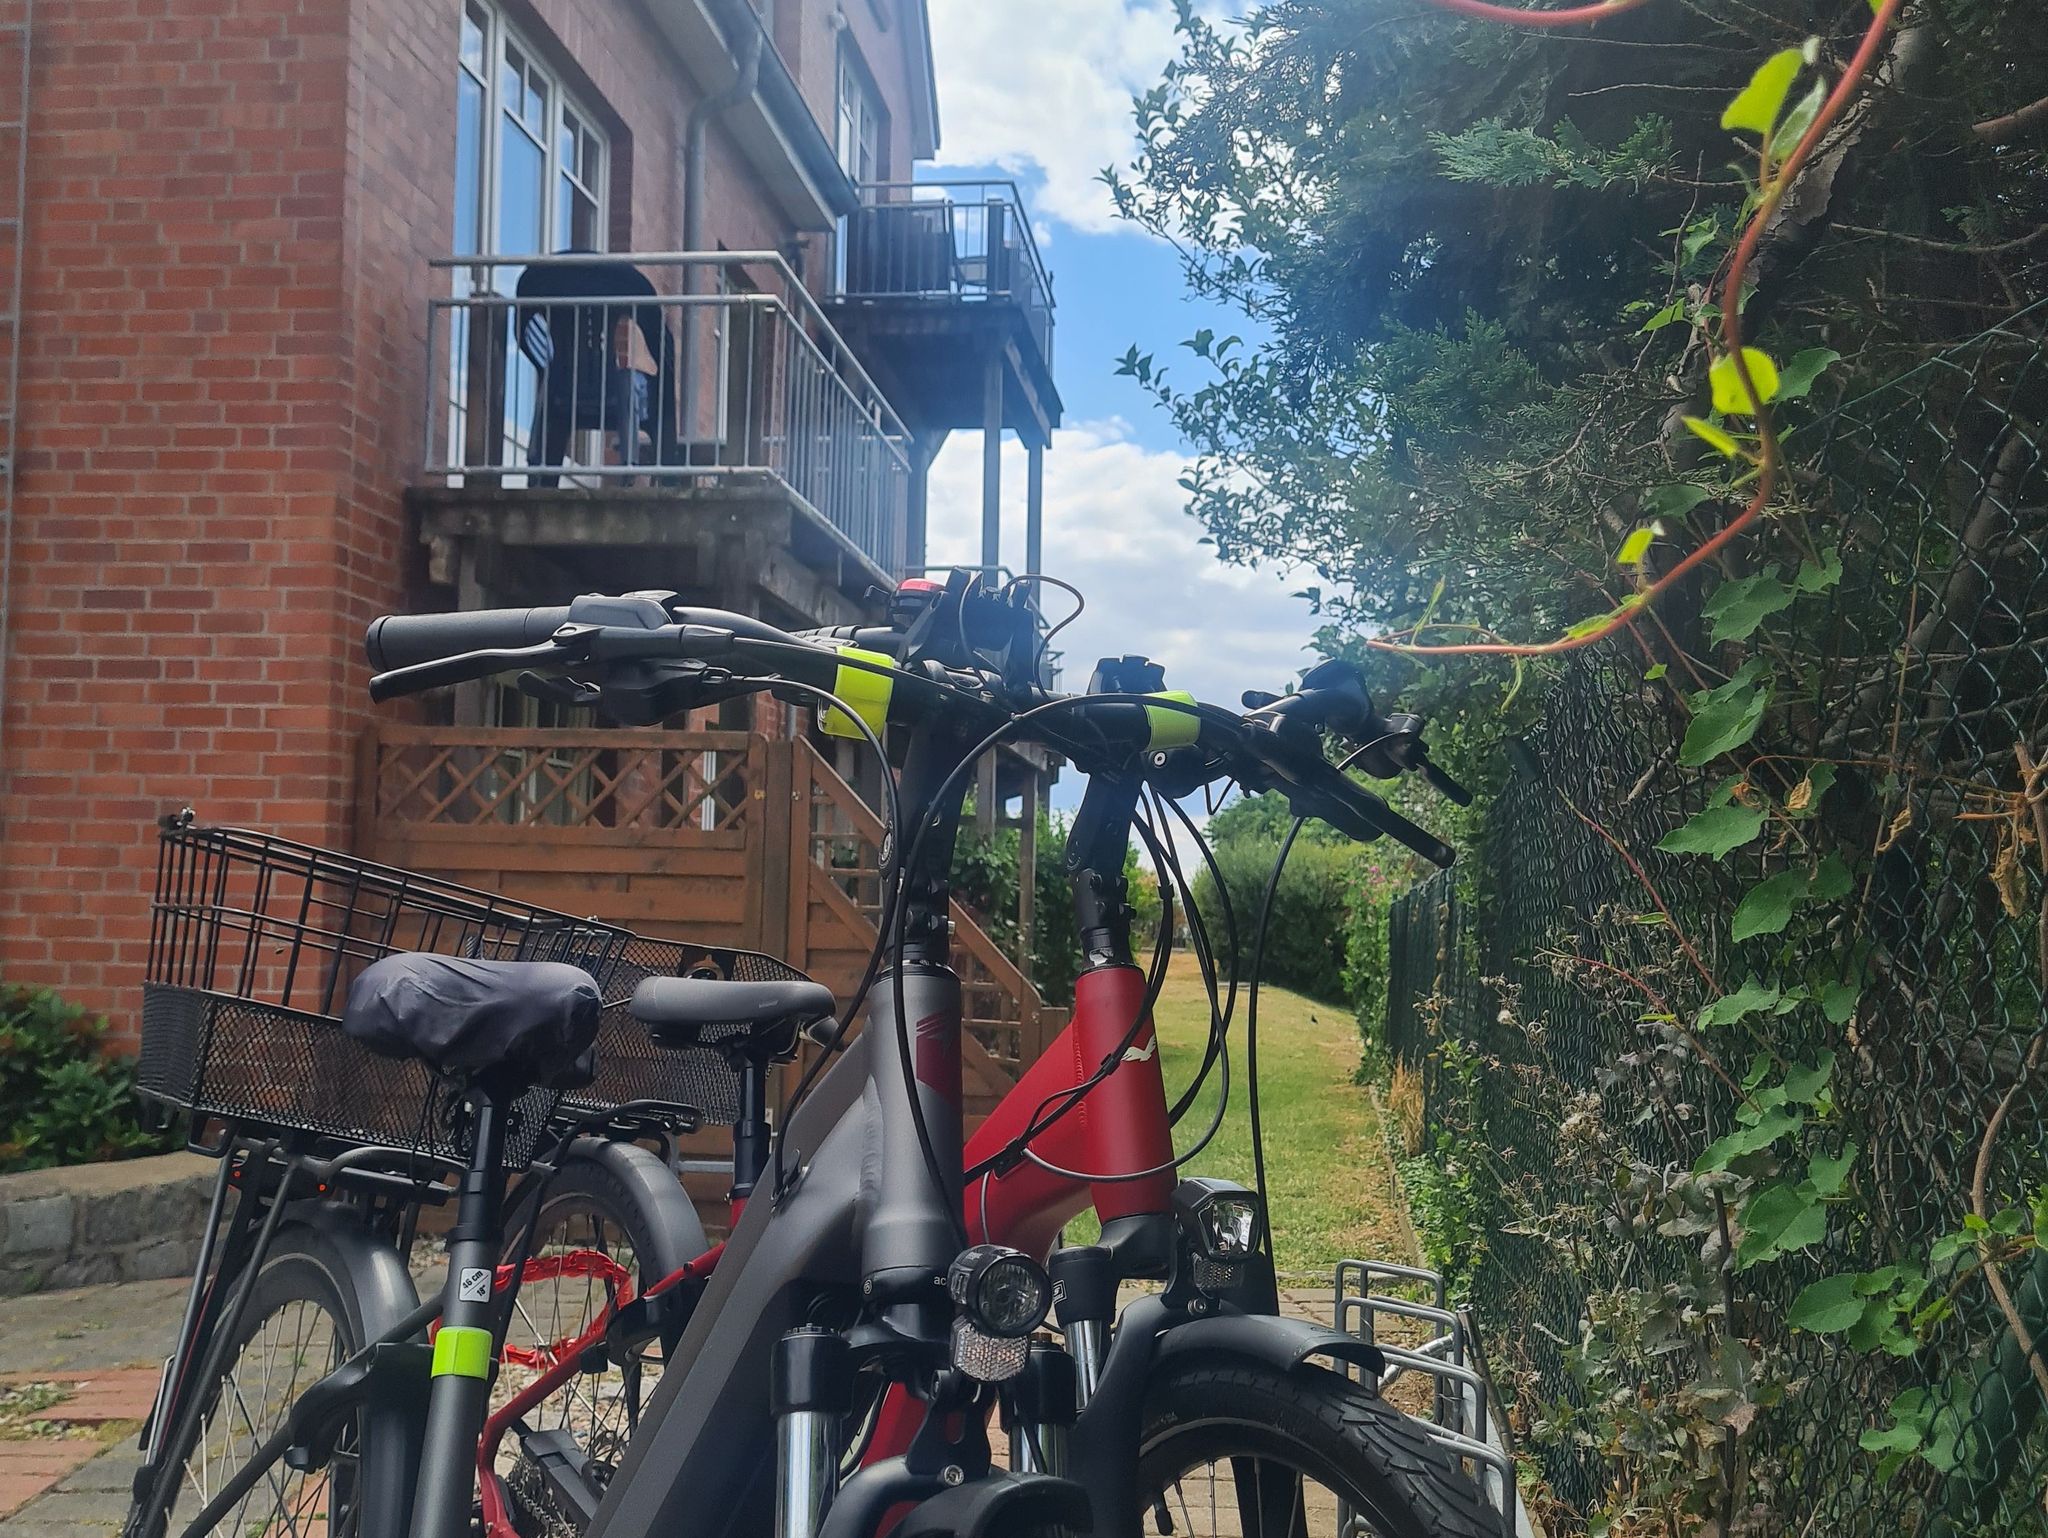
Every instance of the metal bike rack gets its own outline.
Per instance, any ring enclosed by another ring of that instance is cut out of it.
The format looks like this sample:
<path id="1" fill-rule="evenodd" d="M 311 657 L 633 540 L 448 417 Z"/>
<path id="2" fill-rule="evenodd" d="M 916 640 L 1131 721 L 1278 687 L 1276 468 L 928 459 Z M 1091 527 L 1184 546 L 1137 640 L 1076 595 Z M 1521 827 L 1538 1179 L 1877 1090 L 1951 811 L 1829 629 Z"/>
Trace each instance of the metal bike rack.
<path id="1" fill-rule="evenodd" d="M 1440 1273 L 1396 1262 L 1349 1259 L 1338 1262 L 1332 1279 L 1336 1328 L 1378 1347 L 1388 1363 L 1377 1384 L 1382 1392 L 1405 1374 L 1417 1371 L 1434 1379 L 1432 1421 L 1423 1423 L 1431 1439 L 1473 1470 L 1485 1495 L 1500 1514 L 1504 1538 L 1529 1530 L 1519 1511 L 1514 1462 L 1503 1444 L 1503 1428 L 1491 1409 L 1498 1401 L 1486 1374 L 1474 1364 L 1485 1359 L 1477 1350 L 1469 1313 L 1450 1307 L 1445 1283 Z M 1416 1346 L 1392 1345 L 1378 1339 L 1380 1321 L 1395 1318 L 1412 1319 L 1441 1331 Z M 1375 1284 L 1406 1283 L 1426 1288 L 1433 1302 L 1424 1303 L 1375 1289 Z M 1349 1513 L 1340 1512 L 1340 1533 L 1349 1529 Z"/>

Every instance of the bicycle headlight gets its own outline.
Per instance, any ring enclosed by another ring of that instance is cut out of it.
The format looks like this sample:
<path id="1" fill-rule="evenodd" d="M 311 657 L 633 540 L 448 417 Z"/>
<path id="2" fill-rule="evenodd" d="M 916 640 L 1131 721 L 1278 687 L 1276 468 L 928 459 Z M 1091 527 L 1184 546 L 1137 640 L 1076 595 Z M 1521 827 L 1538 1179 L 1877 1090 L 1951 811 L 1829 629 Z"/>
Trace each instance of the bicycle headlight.
<path id="1" fill-rule="evenodd" d="M 1174 1191 L 1173 1206 L 1178 1223 L 1200 1259 L 1225 1267 L 1239 1266 L 1257 1254 L 1266 1227 L 1263 1206 L 1256 1193 L 1232 1182 L 1193 1176 L 1180 1182 Z"/>
<path id="2" fill-rule="evenodd" d="M 1043 1323 L 1051 1300 L 1051 1286 L 1042 1266 L 1021 1251 L 985 1243 L 962 1252 L 948 1269 L 947 1286 L 951 1299 L 979 1332 L 1000 1339 L 1018 1339 L 1029 1336 Z"/>

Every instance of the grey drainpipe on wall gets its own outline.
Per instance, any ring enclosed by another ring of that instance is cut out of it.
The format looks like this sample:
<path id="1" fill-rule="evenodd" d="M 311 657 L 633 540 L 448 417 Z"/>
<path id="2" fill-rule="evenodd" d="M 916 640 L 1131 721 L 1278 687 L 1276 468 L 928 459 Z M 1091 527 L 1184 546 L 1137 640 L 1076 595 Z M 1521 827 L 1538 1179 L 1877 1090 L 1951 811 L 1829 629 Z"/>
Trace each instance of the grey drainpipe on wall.
<path id="1" fill-rule="evenodd" d="M 737 74 L 728 88 L 702 99 L 691 111 L 687 119 L 684 169 L 682 249 L 693 253 L 704 249 L 705 187 L 708 171 L 708 136 L 711 125 L 729 109 L 751 98 L 757 90 L 761 58 L 772 22 L 773 0 L 765 0 L 758 14 L 742 0 L 740 6 L 753 25 L 747 27 L 735 58 Z M 683 440 L 688 445 L 696 434 L 698 313 L 696 306 L 684 306 L 681 361 Z M 683 270 L 685 295 L 696 293 L 698 268 L 687 265 Z"/>

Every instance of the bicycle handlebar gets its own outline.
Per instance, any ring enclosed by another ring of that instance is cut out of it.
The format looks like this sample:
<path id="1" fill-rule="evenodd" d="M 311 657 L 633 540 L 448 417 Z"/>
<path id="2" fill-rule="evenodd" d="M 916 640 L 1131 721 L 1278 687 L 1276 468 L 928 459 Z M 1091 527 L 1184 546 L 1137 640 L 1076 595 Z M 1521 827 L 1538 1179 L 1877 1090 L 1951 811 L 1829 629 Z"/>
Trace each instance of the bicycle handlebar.
<path id="1" fill-rule="evenodd" d="M 667 593 L 587 595 L 566 606 L 379 618 L 369 628 L 365 647 L 376 668 L 370 691 L 375 701 L 523 669 L 613 668 L 636 662 L 716 669 L 722 678 L 772 689 L 779 680 L 827 690 L 843 685 L 843 669 L 887 673 L 898 719 L 918 719 L 936 708 L 979 708 L 992 726 L 1027 715 L 1032 734 L 1081 764 L 1095 761 L 1104 746 L 1124 755 L 1151 750 L 1158 766 L 1178 752 L 1192 753 L 1197 784 L 1229 775 L 1252 788 L 1282 790 L 1298 815 L 1316 817 L 1360 842 L 1387 835 L 1442 867 L 1456 858 L 1453 849 L 1398 813 L 1323 755 L 1321 731 L 1379 732 L 1360 752 L 1380 751 L 1391 772 L 1419 769 L 1461 794 L 1421 749 L 1420 724 L 1411 717 L 1380 718 L 1348 669 L 1318 685 L 1314 669 L 1296 695 L 1247 697 L 1249 714 L 1145 693 L 1057 695 L 1031 684 L 1010 699 L 994 698 L 981 672 L 953 673 L 936 663 L 896 666 L 845 652 L 850 647 L 899 659 L 906 636 L 889 627 L 791 632 L 734 612 L 676 606 Z M 1195 718 L 1194 731 L 1160 731 L 1160 714 Z M 1152 746 L 1161 734 L 1178 744 L 1162 753 Z"/>

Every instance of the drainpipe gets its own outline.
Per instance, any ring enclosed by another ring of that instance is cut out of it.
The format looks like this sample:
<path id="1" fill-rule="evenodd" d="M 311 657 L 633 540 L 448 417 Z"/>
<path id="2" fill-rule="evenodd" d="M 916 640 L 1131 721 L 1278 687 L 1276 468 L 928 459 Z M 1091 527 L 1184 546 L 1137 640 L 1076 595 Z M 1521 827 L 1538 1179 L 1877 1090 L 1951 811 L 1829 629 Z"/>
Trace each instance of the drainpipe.
<path id="1" fill-rule="evenodd" d="M 708 163 L 708 138 L 711 125 L 732 107 L 750 99 L 757 89 L 760 62 L 773 18 L 773 0 L 763 0 L 758 14 L 742 0 L 740 5 L 754 24 L 747 28 L 734 58 L 737 73 L 730 86 L 701 100 L 687 116 L 684 166 L 682 247 L 687 253 L 704 250 L 705 185 Z M 685 305 L 681 359 L 683 432 L 686 444 L 693 439 L 697 429 L 698 370 L 697 365 L 698 314 L 695 306 Z M 686 296 L 697 293 L 697 266 L 685 266 L 683 290 Z"/>

